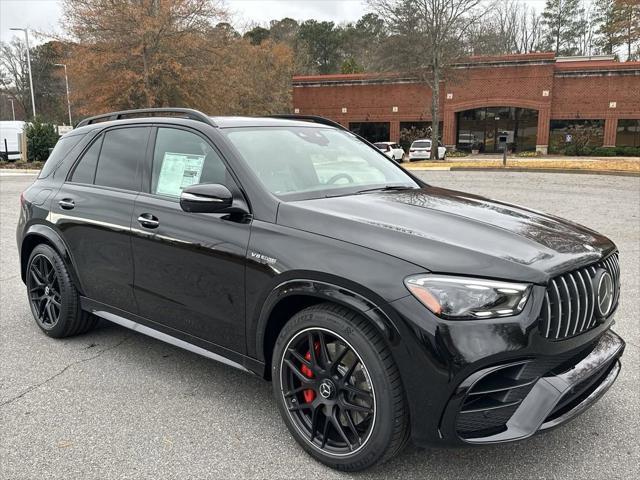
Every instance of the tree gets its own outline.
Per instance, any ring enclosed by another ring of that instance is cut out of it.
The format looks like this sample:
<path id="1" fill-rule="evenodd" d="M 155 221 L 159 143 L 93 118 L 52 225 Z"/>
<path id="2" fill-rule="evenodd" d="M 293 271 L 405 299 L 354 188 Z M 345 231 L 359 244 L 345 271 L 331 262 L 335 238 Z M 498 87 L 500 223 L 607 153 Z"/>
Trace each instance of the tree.
<path id="1" fill-rule="evenodd" d="M 264 41 L 270 36 L 270 31 L 265 28 L 260 26 L 256 26 L 244 34 L 244 38 L 248 39 L 252 45 L 260 45 Z"/>
<path id="2" fill-rule="evenodd" d="M 616 0 L 614 6 L 614 17 L 613 28 L 617 35 L 619 45 L 624 46 L 626 51 L 627 61 L 634 60 L 634 46 L 640 48 L 640 12 L 640 0 Z"/>
<path id="3" fill-rule="evenodd" d="M 482 0 L 368 0 L 377 14 L 387 22 L 387 31 L 392 32 L 385 43 L 385 53 L 383 60 L 388 68 L 413 75 L 419 81 L 429 86 L 432 92 L 431 115 L 433 128 L 431 134 L 432 144 L 437 146 L 439 138 L 440 84 L 450 75 L 451 67 L 465 55 L 464 40 L 490 6 Z M 433 148 L 431 154 L 433 159 L 437 154 L 437 149 Z"/>
<path id="4" fill-rule="evenodd" d="M 583 15 L 583 10 L 580 0 L 546 0 L 545 8 L 542 14 L 546 40 L 548 47 L 554 51 L 556 56 L 563 55 L 573 55 L 577 50 L 576 45 L 577 39 L 580 35 L 581 24 L 580 19 Z"/>
<path id="5" fill-rule="evenodd" d="M 28 160 L 32 162 L 37 161 L 46 161 L 49 155 L 50 149 L 54 147 L 58 139 L 58 135 L 53 125 L 49 123 L 42 123 L 37 116 L 26 126 L 25 131 L 27 139 L 27 150 Z"/>
<path id="6" fill-rule="evenodd" d="M 298 33 L 298 37 L 303 43 L 308 55 L 310 68 L 315 72 L 322 74 L 334 73 L 337 70 L 340 63 L 340 31 L 336 29 L 334 23 L 325 21 L 321 22 L 314 20 L 307 20 L 300 25 Z"/>
<path id="7" fill-rule="evenodd" d="M 596 30 L 596 45 L 601 53 L 610 55 L 614 54 L 617 44 L 615 21 L 615 0 L 596 0 L 594 7 L 594 12 L 595 20 L 597 25 Z"/>
<path id="8" fill-rule="evenodd" d="M 213 29 L 213 22 L 223 16 L 224 12 L 217 3 L 207 0 L 144 0 L 117 2 L 110 0 L 64 0 L 64 25 L 75 41 L 74 51 L 69 60 L 70 77 L 78 83 L 77 96 L 81 109 L 91 105 L 92 112 L 117 108 L 176 106 L 195 104 L 210 93 L 204 87 L 202 74 L 209 62 L 214 61 L 216 50 L 230 32 L 226 28 Z"/>
<path id="9" fill-rule="evenodd" d="M 380 55 L 380 50 L 386 38 L 386 30 L 384 22 L 380 17 L 373 13 L 367 13 L 360 18 L 356 23 L 349 23 L 341 29 L 340 42 L 340 50 L 343 58 L 344 58 L 342 71 L 345 71 L 345 63 L 348 64 L 350 69 L 357 71 L 370 71 L 377 70 L 380 65 L 379 59 Z"/>
<path id="10" fill-rule="evenodd" d="M 0 87 L 2 92 L 15 99 L 20 106 L 22 111 L 27 112 L 31 112 L 31 105 L 25 43 L 19 39 L 15 38 L 10 42 L 0 42 Z"/>

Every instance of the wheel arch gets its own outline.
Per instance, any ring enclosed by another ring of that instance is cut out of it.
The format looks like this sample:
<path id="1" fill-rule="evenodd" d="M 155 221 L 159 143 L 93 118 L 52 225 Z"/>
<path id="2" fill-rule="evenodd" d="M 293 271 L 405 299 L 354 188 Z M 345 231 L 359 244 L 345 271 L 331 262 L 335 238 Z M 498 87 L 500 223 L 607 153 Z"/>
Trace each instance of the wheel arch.
<path id="1" fill-rule="evenodd" d="M 256 324 L 255 345 L 255 351 L 259 361 L 264 362 L 265 366 L 265 376 L 269 378 L 272 352 L 276 340 L 281 330 L 294 314 L 310 306 L 320 303 L 329 302 L 343 306 L 359 314 L 372 323 L 390 345 L 399 340 L 399 333 L 395 323 L 382 307 L 386 303 L 380 299 L 375 298 L 373 294 L 367 295 L 336 282 L 309 278 L 298 278 L 285 281 L 276 286 L 269 294 L 263 304 Z"/>
<path id="2" fill-rule="evenodd" d="M 20 265 L 22 282 L 26 282 L 26 268 L 32 251 L 40 244 L 46 244 L 55 250 L 62 258 L 78 290 L 82 294 L 83 290 L 73 261 L 68 247 L 60 235 L 52 228 L 46 225 L 40 224 L 34 224 L 29 227 L 25 233 L 21 243 L 20 254 Z"/>

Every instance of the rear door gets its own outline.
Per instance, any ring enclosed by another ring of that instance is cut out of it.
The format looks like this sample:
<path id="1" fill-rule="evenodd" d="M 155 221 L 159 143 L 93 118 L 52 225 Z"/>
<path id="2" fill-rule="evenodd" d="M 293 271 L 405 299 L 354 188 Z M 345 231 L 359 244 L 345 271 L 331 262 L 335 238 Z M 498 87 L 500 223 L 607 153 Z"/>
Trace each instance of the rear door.
<path id="1" fill-rule="evenodd" d="M 133 262 L 131 244 L 131 222 L 135 198 L 140 190 L 143 161 L 145 157 L 151 128 L 147 126 L 129 126 L 110 129 L 99 134 L 89 145 L 71 170 L 65 182 L 52 202 L 52 219 L 60 230 L 69 247 L 85 295 L 93 300 L 133 313 L 138 312 L 133 292 Z"/>
<path id="2" fill-rule="evenodd" d="M 179 127 L 163 126 L 154 130 L 155 140 L 152 157 L 140 196 L 136 200 L 133 218 L 133 245 L 135 272 L 135 294 L 141 316 L 170 328 L 238 352 L 246 351 L 245 332 L 245 265 L 251 225 L 249 221 L 241 221 L 225 214 L 189 213 L 180 209 L 179 198 L 182 189 L 189 185 L 203 183 L 225 184 L 235 195 L 243 195 L 217 149 L 197 131 Z"/>

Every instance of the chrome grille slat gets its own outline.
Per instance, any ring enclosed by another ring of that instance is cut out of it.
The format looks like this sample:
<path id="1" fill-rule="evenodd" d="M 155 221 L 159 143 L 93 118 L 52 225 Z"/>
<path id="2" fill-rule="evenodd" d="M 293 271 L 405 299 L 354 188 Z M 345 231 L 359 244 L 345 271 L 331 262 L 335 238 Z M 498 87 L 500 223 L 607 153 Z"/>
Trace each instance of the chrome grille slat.
<path id="1" fill-rule="evenodd" d="M 583 272 L 577 271 L 576 273 L 580 282 L 582 289 L 584 293 L 584 301 L 583 316 L 579 327 L 577 331 L 582 332 L 585 326 L 587 318 L 591 318 L 592 313 L 587 317 L 589 313 L 590 308 L 589 307 L 589 298 L 590 294 L 586 284 L 583 277 Z M 591 309 L 593 309 L 593 305 L 591 305 Z"/>
<path id="2" fill-rule="evenodd" d="M 605 269 L 611 276 L 614 287 L 614 306 L 618 303 L 620 291 L 620 269 L 618 252 L 615 253 L 593 264 L 563 274 L 551 279 L 545 293 L 539 317 L 541 333 L 544 337 L 555 340 L 559 340 L 583 333 L 598 325 L 598 319 L 595 314 L 596 297 L 597 293 L 594 289 L 592 281 L 599 269 Z"/>
<path id="3" fill-rule="evenodd" d="M 571 297 L 567 283 L 563 275 L 559 278 L 561 280 L 564 292 L 564 298 L 560 301 L 566 299 L 568 310 L 566 320 L 562 319 L 561 318 L 561 322 L 565 325 L 565 329 L 563 337 L 567 337 L 569 331 L 571 320 L 572 310 L 571 301 Z"/>
<path id="4" fill-rule="evenodd" d="M 576 282 L 573 273 L 569 273 L 568 276 L 574 289 L 576 302 L 575 315 L 575 319 L 571 319 L 570 321 L 573 328 L 570 328 L 571 332 L 571 336 L 575 334 L 578 326 L 580 315 L 581 302 L 580 301 L 580 293 Z"/>

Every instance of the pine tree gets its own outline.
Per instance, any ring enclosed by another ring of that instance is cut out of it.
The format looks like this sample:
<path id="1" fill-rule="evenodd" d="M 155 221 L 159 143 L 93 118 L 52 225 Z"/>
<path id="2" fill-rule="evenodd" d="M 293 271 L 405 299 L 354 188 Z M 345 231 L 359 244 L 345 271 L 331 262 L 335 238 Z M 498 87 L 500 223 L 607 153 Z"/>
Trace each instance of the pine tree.
<path id="1" fill-rule="evenodd" d="M 554 51 L 556 55 L 570 55 L 575 54 L 578 49 L 577 45 L 582 25 L 580 20 L 583 16 L 583 8 L 580 0 L 547 0 L 543 14 L 543 23 L 545 27 L 545 35 L 547 46 Z"/>

